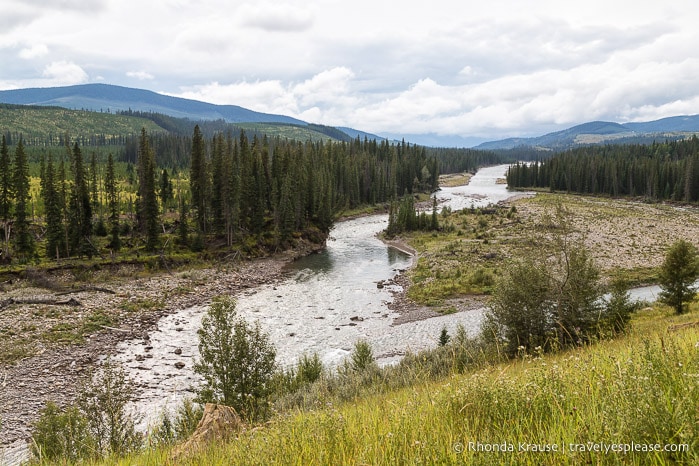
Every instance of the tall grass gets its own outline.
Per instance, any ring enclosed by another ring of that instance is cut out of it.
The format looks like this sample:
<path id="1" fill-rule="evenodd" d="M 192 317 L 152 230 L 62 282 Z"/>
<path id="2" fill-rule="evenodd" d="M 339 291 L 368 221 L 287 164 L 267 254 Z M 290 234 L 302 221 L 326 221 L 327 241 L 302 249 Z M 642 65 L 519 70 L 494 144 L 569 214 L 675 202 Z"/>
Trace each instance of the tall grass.
<path id="1" fill-rule="evenodd" d="M 296 465 L 321 464 L 549 464 L 697 464 L 699 458 L 699 328 L 691 326 L 674 332 L 667 332 L 667 320 L 655 318 L 642 323 L 641 329 L 617 339 L 552 355 L 522 354 L 517 359 L 431 380 L 427 377 L 413 385 L 356 398 L 351 402 L 341 402 L 330 395 L 313 410 L 297 409 L 286 411 L 264 427 L 242 432 L 231 442 L 211 445 L 176 460 L 170 458 L 168 450 L 154 450 L 122 460 L 120 464 L 243 464 L 273 464 Z M 611 451 L 632 448 L 655 449 L 671 445 L 686 451 Z M 670 319 L 674 322 L 689 322 L 692 318 Z M 580 451 L 581 445 L 594 451 Z M 559 451 L 531 451 L 554 448 Z"/>

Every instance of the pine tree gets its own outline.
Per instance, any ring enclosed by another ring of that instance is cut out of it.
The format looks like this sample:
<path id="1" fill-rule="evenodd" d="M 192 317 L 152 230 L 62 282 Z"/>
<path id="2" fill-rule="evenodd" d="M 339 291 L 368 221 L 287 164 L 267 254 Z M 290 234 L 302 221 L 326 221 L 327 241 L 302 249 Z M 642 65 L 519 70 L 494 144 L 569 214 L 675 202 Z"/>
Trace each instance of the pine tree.
<path id="1" fill-rule="evenodd" d="M 161 201 L 162 207 L 163 212 L 166 212 L 168 204 L 173 198 L 173 186 L 168 173 L 167 169 L 162 169 L 159 182 L 159 196 Z"/>
<path id="2" fill-rule="evenodd" d="M 92 204 L 85 174 L 84 165 L 81 151 L 77 141 L 73 145 L 72 160 L 73 182 L 71 189 L 68 216 L 69 221 L 68 232 L 70 247 L 72 253 L 78 253 L 80 256 L 85 255 L 90 258 L 92 257 L 94 250 L 90 240 L 92 232 Z"/>
<path id="3" fill-rule="evenodd" d="M 96 157 L 96 153 L 94 151 L 91 153 L 90 170 L 90 192 L 91 196 L 92 208 L 93 212 L 97 211 L 100 206 L 99 197 L 98 174 L 98 170 Z M 101 212 L 98 216 L 102 217 Z"/>
<path id="4" fill-rule="evenodd" d="M 159 210 L 155 187 L 155 166 L 154 153 L 150 145 L 145 128 L 142 128 L 139 146 L 138 161 L 139 186 L 138 189 L 138 222 L 141 229 L 146 236 L 146 249 L 149 251 L 154 251 L 158 248 L 160 239 L 159 234 L 160 225 L 159 218 Z"/>
<path id="5" fill-rule="evenodd" d="M 206 234 L 207 214 L 207 191 L 208 183 L 205 148 L 205 143 L 199 125 L 196 125 L 193 132 L 190 171 L 190 187 L 192 195 L 192 205 L 197 213 L 197 226 L 200 233 Z"/>
<path id="6" fill-rule="evenodd" d="M 430 227 L 431 230 L 435 231 L 439 229 L 439 224 L 437 212 L 437 200 L 436 196 L 437 195 L 433 196 L 432 211 Z"/>
<path id="7" fill-rule="evenodd" d="M 34 244 L 29 227 L 29 222 L 27 214 L 30 198 L 30 187 L 28 161 L 24 149 L 24 145 L 21 137 L 15 151 L 14 173 L 13 180 L 13 189 L 16 203 L 15 208 L 15 248 L 17 253 L 20 258 L 26 261 L 34 254 Z"/>
<path id="8" fill-rule="evenodd" d="M 58 203 L 59 201 L 63 219 L 69 219 L 68 198 L 68 184 L 66 178 L 66 174 L 64 157 L 61 157 L 58 170 L 57 177 Z M 63 221 L 63 234 L 64 238 L 63 243 L 65 248 L 64 253 L 66 257 L 70 255 L 69 242 L 69 230 L 68 221 Z M 70 147 L 66 145 L 66 153 L 70 159 L 71 156 Z"/>
<path id="9" fill-rule="evenodd" d="M 2 222 L 3 238 L 3 245 L 0 256 L 0 261 L 9 260 L 10 224 L 12 216 L 12 202 L 13 196 L 12 191 L 13 185 L 11 160 L 5 137 L 3 134 L 0 149 L 0 222 Z"/>
<path id="10" fill-rule="evenodd" d="M 240 157 L 237 143 L 230 135 L 227 139 L 227 162 L 223 168 L 229 173 L 226 178 L 227 184 L 225 202 L 226 235 L 228 246 L 232 245 L 240 226 L 240 215 L 241 209 L 240 205 L 241 193 Z"/>
<path id="11" fill-rule="evenodd" d="M 119 235 L 119 231 L 120 227 L 119 222 L 119 209 L 117 188 L 116 184 L 114 163 L 112 154 L 108 154 L 107 169 L 105 179 L 105 189 L 109 212 L 110 233 L 111 235 L 109 246 L 113 251 L 118 251 L 121 246 L 121 241 Z"/>
<path id="12" fill-rule="evenodd" d="M 42 181 L 42 194 L 45 208 L 46 224 L 46 254 L 49 258 L 54 257 L 57 261 L 65 250 L 65 241 L 62 211 L 62 207 L 60 203 L 59 193 L 56 186 L 56 179 L 52 154 L 49 153 L 46 167 Z"/>
<path id="13" fill-rule="evenodd" d="M 661 287 L 660 300 L 674 309 L 678 315 L 688 311 L 688 305 L 694 298 L 697 291 L 694 284 L 699 276 L 699 253 L 694 245 L 690 241 L 680 240 L 671 245 L 662 264 L 660 272 L 660 283 Z"/>
<path id="14" fill-rule="evenodd" d="M 220 232 L 225 227 L 224 202 L 227 187 L 226 178 L 227 172 L 224 167 L 224 157 L 225 146 L 223 134 L 219 133 L 213 140 L 212 162 L 212 186 L 210 199 L 211 211 L 213 219 L 213 227 L 216 232 Z"/>

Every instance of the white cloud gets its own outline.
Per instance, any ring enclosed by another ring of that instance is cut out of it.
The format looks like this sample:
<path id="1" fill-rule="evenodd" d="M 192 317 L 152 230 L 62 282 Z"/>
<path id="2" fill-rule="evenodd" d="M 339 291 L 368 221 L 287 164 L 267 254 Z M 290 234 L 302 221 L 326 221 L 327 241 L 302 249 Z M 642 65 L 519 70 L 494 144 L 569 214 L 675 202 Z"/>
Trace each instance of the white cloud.
<path id="1" fill-rule="evenodd" d="M 19 52 L 19 57 L 26 60 L 30 60 L 35 58 L 39 58 L 45 56 L 49 53 L 48 47 L 44 44 L 36 44 L 30 47 L 24 48 Z"/>
<path id="2" fill-rule="evenodd" d="M 154 76 L 151 74 L 145 71 L 140 70 L 142 71 L 130 71 L 126 73 L 127 76 L 133 78 L 140 80 L 153 80 Z"/>
<path id="3" fill-rule="evenodd" d="M 185 88 L 183 92 L 171 94 L 180 97 L 219 104 L 237 105 L 257 111 L 268 113 L 281 113 L 293 116 L 299 110 L 291 92 L 283 86 L 281 82 L 276 80 L 250 82 L 244 81 L 232 84 L 221 84 L 217 82 Z"/>
<path id="4" fill-rule="evenodd" d="M 88 82 L 89 77 L 85 71 L 79 66 L 74 63 L 65 61 L 58 61 L 51 63 L 44 68 L 42 75 L 45 80 L 45 84 L 49 86 L 74 85 Z"/>

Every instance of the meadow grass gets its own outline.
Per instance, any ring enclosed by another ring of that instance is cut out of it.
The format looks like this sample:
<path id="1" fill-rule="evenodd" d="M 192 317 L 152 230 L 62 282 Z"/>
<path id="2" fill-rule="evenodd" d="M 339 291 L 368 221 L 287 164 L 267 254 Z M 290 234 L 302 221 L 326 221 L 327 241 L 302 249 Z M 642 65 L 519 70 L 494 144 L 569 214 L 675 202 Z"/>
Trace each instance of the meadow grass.
<path id="1" fill-rule="evenodd" d="M 108 464 L 227 465 L 231 464 L 328 465 L 351 464 L 391 465 L 398 464 L 545 464 L 696 464 L 699 459 L 699 327 L 696 321 L 699 305 L 695 303 L 691 315 L 671 316 L 666 308 L 656 308 L 636 317 L 632 331 L 619 338 L 550 355 L 521 353 L 516 359 L 446 376 L 438 379 L 417 381 L 414 385 L 341 402 L 329 397 L 318 409 L 283 411 L 264 426 L 242 432 L 230 441 L 211 444 L 174 459 L 168 448 L 146 451 Z M 663 449 L 666 445 L 686 451 L 612 451 L 627 449 Z"/>

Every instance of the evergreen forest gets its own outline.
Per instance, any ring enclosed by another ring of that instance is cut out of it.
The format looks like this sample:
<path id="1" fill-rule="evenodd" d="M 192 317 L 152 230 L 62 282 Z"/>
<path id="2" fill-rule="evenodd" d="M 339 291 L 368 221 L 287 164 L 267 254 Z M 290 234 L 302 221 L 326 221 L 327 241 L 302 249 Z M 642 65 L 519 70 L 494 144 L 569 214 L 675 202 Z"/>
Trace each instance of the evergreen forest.
<path id="1" fill-rule="evenodd" d="M 695 136 L 689 139 L 653 143 L 649 145 L 623 145 L 585 146 L 555 155 L 547 160 L 531 163 L 518 163 L 510 167 L 507 177 L 508 185 L 515 188 L 541 188 L 558 191 L 600 195 L 637 197 L 651 201 L 673 201 L 693 203 L 699 202 L 699 139 Z"/>
<path id="2" fill-rule="evenodd" d="M 265 135 L 263 126 L 244 129 L 217 121 L 195 123 L 157 114 L 128 112 L 117 115 L 82 111 L 4 106 L 3 111 L 13 116 L 2 132 L 0 163 L 0 264 L 25 265 L 74 259 L 124 259 L 145 256 L 173 257 L 188 252 L 200 253 L 223 247 L 247 257 L 294 247 L 300 238 L 321 245 L 337 216 L 368 205 L 386 208 L 401 197 L 437 190 L 439 172 L 474 171 L 480 166 L 501 161 L 494 153 L 462 149 L 431 149 L 403 142 L 340 137 L 334 129 L 313 124 L 313 130 L 328 137 L 303 140 Z M 60 132 L 68 124 L 56 124 L 49 132 L 37 113 L 56 119 L 55 111 L 69 116 L 75 135 Z M 110 132 L 109 121 L 119 125 Z M 135 133 L 134 124 L 143 124 Z"/>

